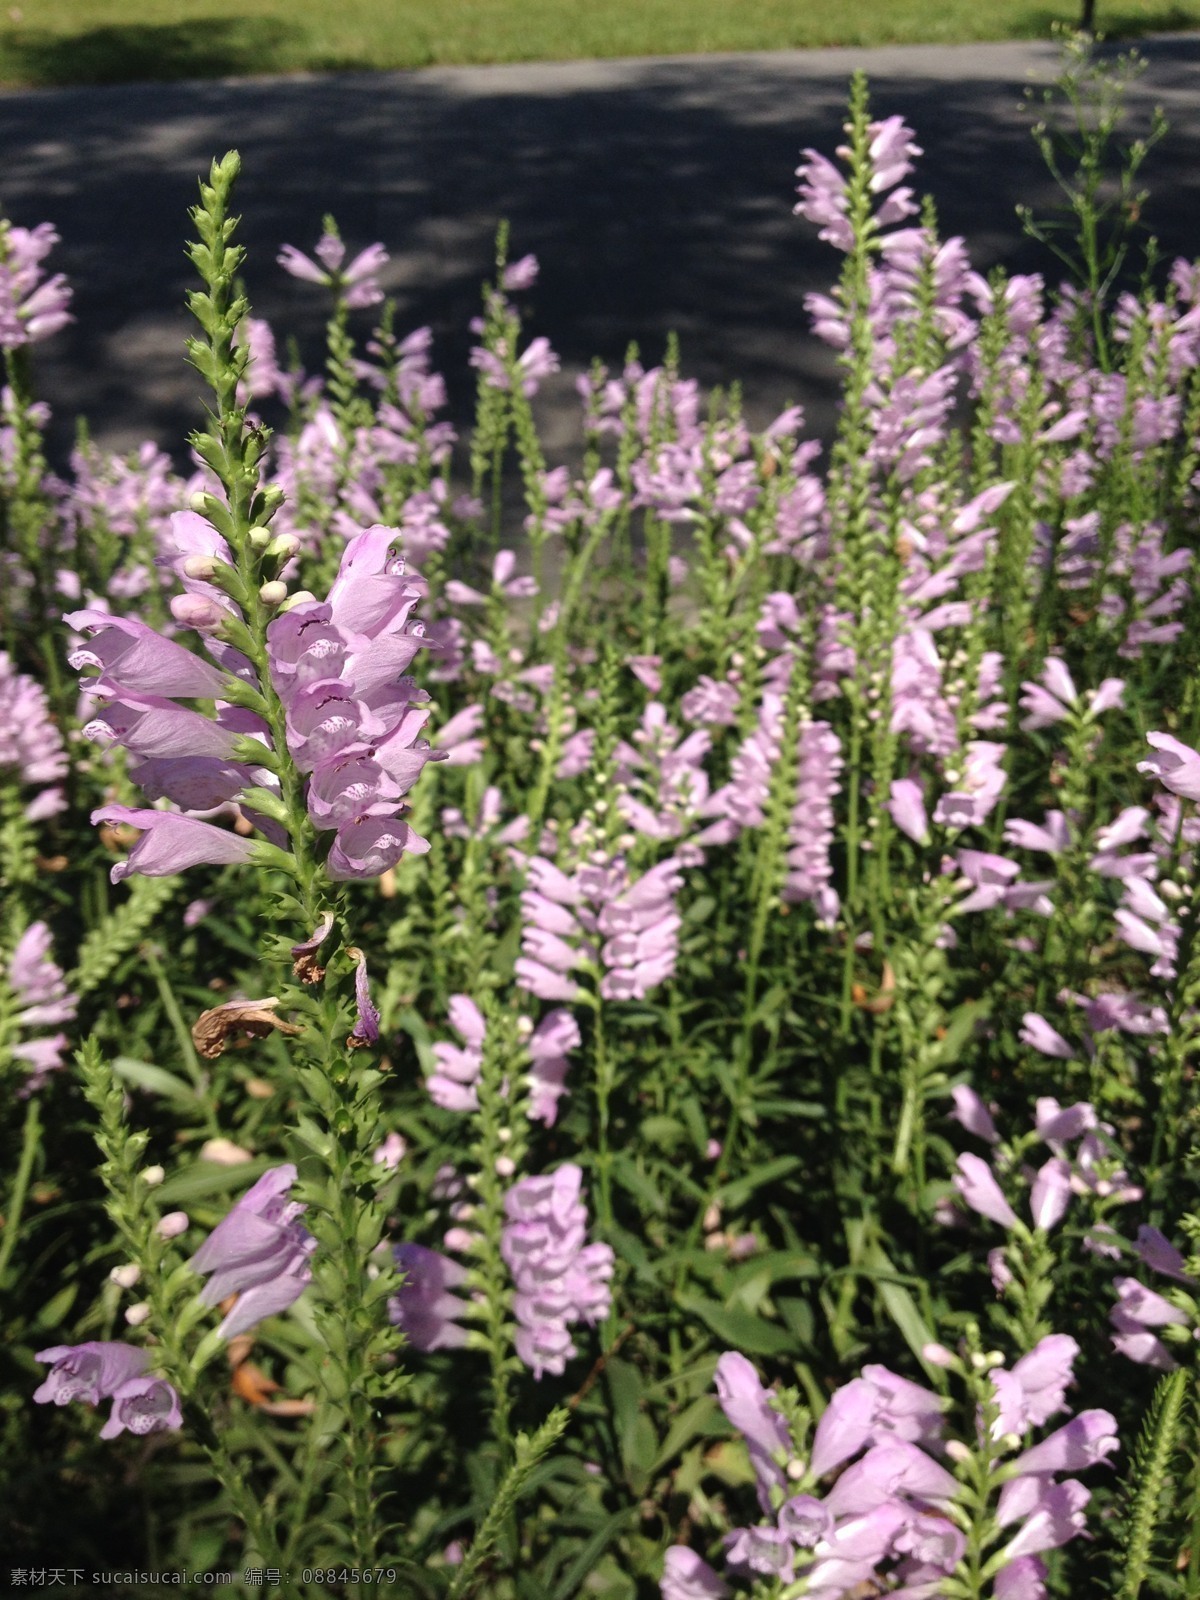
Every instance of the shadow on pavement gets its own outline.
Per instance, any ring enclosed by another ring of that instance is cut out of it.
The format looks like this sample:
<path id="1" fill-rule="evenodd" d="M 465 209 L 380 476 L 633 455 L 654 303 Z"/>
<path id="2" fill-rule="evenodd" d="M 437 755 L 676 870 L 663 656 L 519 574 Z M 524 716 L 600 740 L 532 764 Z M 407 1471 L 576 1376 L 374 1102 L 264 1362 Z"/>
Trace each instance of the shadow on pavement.
<path id="1" fill-rule="evenodd" d="M 469 330 L 500 218 L 510 219 L 513 257 L 532 250 L 542 262 L 531 330 L 548 335 L 565 367 L 542 396 L 552 458 L 575 434 L 573 379 L 596 356 L 619 367 L 630 339 L 657 362 L 670 329 L 679 332 L 684 371 L 707 386 L 741 381 L 750 422 L 761 426 L 791 399 L 807 404 L 813 431 L 829 434 L 835 389 L 832 356 L 808 334 L 804 294 L 830 288 L 841 258 L 791 211 L 800 149 L 839 144 L 848 73 L 860 62 L 871 72 L 874 114 L 903 114 L 925 148 L 915 182 L 935 196 L 942 232 L 965 236 L 976 270 L 1055 268 L 1020 231 L 1013 209 L 1021 200 L 1044 212 L 1055 193 L 1031 140 L 1020 94 L 1029 67 L 1052 76 L 1057 56 L 1051 45 L 770 55 L 479 69 L 0 95 L 0 203 L 16 222 L 52 221 L 64 238 L 55 262 L 75 283 L 77 323 L 37 353 L 42 390 L 56 410 L 56 449 L 69 449 L 75 413 L 86 414 L 100 442 L 127 447 L 148 436 L 173 451 L 200 416 L 201 382 L 184 362 L 187 211 L 211 156 L 241 149 L 246 284 L 256 312 L 299 339 L 310 366 L 317 357 L 325 308 L 320 292 L 286 277 L 273 263 L 282 242 L 310 248 L 330 210 L 352 249 L 380 238 L 394 254 L 383 281 L 399 302 L 398 330 L 430 324 L 458 423 L 470 412 Z M 1200 253 L 1200 35 L 1146 42 L 1150 70 L 1131 98 L 1135 131 L 1147 128 L 1152 103 L 1163 102 L 1173 127 L 1144 170 L 1154 194 L 1145 214 L 1167 257 Z"/>

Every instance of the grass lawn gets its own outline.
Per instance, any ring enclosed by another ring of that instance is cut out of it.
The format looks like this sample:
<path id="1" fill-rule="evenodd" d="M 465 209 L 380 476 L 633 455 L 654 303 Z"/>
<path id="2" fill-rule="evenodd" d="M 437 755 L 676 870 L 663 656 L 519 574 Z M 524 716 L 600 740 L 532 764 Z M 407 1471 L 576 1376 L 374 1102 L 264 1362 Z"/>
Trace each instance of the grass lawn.
<path id="1" fill-rule="evenodd" d="M 453 64 L 920 42 L 940 43 L 1048 36 L 1052 22 L 1077 23 L 1080 0 L 730 0 L 391 0 L 137 0 L 0 0 L 0 83 L 45 85 L 318 70 L 353 70 Z M 1200 0 L 1097 0 L 1097 28 L 1113 37 L 1200 27 Z"/>

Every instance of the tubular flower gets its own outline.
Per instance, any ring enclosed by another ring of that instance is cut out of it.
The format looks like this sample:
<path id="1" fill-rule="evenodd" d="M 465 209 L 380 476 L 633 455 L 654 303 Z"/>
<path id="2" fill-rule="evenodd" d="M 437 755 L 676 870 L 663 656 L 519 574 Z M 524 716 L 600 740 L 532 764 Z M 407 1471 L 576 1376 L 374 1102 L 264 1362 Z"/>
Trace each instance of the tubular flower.
<path id="1" fill-rule="evenodd" d="M 179 1396 L 170 1383 L 147 1374 L 150 1352 L 117 1342 L 94 1342 L 73 1346 L 52 1347 L 35 1354 L 35 1360 L 52 1364 L 49 1374 L 33 1395 L 34 1402 L 63 1406 L 77 1399 L 94 1406 L 104 1399 L 113 1399 L 112 1414 L 101 1430 L 100 1437 L 108 1440 L 127 1430 L 139 1436 L 181 1428 L 182 1418 Z"/>
<path id="2" fill-rule="evenodd" d="M 227 1340 L 292 1305 L 312 1279 L 308 1259 L 317 1244 L 298 1219 L 306 1207 L 285 1197 L 298 1176 L 296 1166 L 287 1164 L 268 1170 L 237 1203 L 188 1263 L 200 1275 L 212 1274 L 200 1294 L 204 1305 L 215 1306 L 233 1294 L 238 1299 L 216 1331 Z"/>

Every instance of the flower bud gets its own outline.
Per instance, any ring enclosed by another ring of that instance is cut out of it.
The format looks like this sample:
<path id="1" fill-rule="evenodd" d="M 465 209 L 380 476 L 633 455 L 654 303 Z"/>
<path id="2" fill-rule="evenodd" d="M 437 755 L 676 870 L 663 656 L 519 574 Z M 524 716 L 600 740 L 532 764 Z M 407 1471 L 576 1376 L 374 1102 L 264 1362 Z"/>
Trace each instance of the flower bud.
<path id="1" fill-rule="evenodd" d="M 173 1211 L 161 1217 L 156 1227 L 156 1232 L 161 1239 L 168 1240 L 176 1238 L 186 1232 L 189 1226 L 189 1219 L 186 1213 L 181 1211 Z"/>
<path id="2" fill-rule="evenodd" d="M 125 1312 L 125 1321 L 132 1327 L 140 1326 L 147 1321 L 151 1313 L 151 1308 L 148 1302 L 141 1302 L 127 1308 Z"/>
<path id="3" fill-rule="evenodd" d="M 143 1183 L 149 1187 L 157 1187 L 165 1181 L 165 1171 L 163 1167 L 158 1165 L 153 1165 L 143 1170 L 140 1176 Z"/>
<path id="4" fill-rule="evenodd" d="M 301 541 L 295 533 L 282 533 L 275 536 L 267 547 L 266 554 L 271 557 L 289 559 L 300 549 Z"/>
<path id="5" fill-rule="evenodd" d="M 218 564 L 214 556 L 197 554 L 186 557 L 183 564 L 183 572 L 186 577 L 196 580 L 209 580 L 214 576 Z"/>
<path id="6" fill-rule="evenodd" d="M 281 612 L 285 612 L 298 605 L 314 603 L 317 597 L 309 590 L 299 590 L 292 593 L 281 605 Z"/>
<path id="7" fill-rule="evenodd" d="M 110 1281 L 124 1289 L 131 1289 L 139 1280 L 141 1276 L 141 1268 L 135 1263 L 128 1263 L 112 1268 L 109 1274 Z"/>
<path id="8" fill-rule="evenodd" d="M 282 603 L 287 597 L 288 592 L 286 584 L 280 580 L 273 580 L 261 584 L 259 591 L 259 597 L 267 605 L 276 606 Z"/>
<path id="9" fill-rule="evenodd" d="M 495 1160 L 495 1170 L 497 1175 L 504 1178 L 512 1177 L 516 1169 L 514 1160 L 507 1156 L 501 1156 Z"/>

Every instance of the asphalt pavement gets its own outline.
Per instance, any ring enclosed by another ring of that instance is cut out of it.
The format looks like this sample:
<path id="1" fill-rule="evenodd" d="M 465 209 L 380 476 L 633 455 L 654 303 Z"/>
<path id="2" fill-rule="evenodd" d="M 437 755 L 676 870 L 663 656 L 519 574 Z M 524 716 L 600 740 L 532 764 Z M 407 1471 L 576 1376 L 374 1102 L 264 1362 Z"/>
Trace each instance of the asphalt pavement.
<path id="1" fill-rule="evenodd" d="M 330 211 L 352 249 L 381 239 L 391 253 L 384 286 L 398 298 L 400 330 L 430 324 L 458 418 L 469 404 L 468 331 L 500 218 L 510 220 L 513 257 L 533 250 L 542 264 L 529 330 L 547 335 L 564 362 L 540 401 L 551 453 L 568 449 L 577 427 L 572 379 L 596 356 L 617 367 L 634 339 L 648 362 L 660 360 L 668 330 L 679 333 L 684 370 L 707 386 L 740 380 L 750 421 L 760 426 L 791 400 L 806 403 L 815 430 L 829 431 L 834 390 L 831 357 L 808 333 L 803 295 L 831 284 L 840 260 L 793 211 L 796 164 L 805 145 L 831 152 L 840 141 L 849 74 L 860 66 L 870 75 L 874 114 L 902 113 L 924 147 L 915 182 L 935 197 L 943 233 L 964 235 L 977 269 L 1047 266 L 1014 215 L 1020 200 L 1044 210 L 1055 194 L 1030 135 L 1024 85 L 1054 76 L 1058 49 L 1050 43 L 823 51 L 562 63 L 0 93 L 0 205 L 15 223 L 52 222 L 63 237 L 52 264 L 73 280 L 77 323 L 37 350 L 38 386 L 54 408 L 56 451 L 68 444 L 79 412 L 100 442 L 123 449 L 147 437 L 174 451 L 199 417 L 201 383 L 182 356 L 192 271 L 182 252 L 199 173 L 230 146 L 241 150 L 246 282 L 256 311 L 315 355 L 323 310 L 320 293 L 283 275 L 273 260 L 284 241 L 310 249 Z M 1147 163 L 1148 219 L 1167 254 L 1200 255 L 1200 33 L 1144 40 L 1149 70 L 1130 96 L 1134 129 L 1145 131 L 1155 102 L 1166 109 L 1172 130 Z"/>

